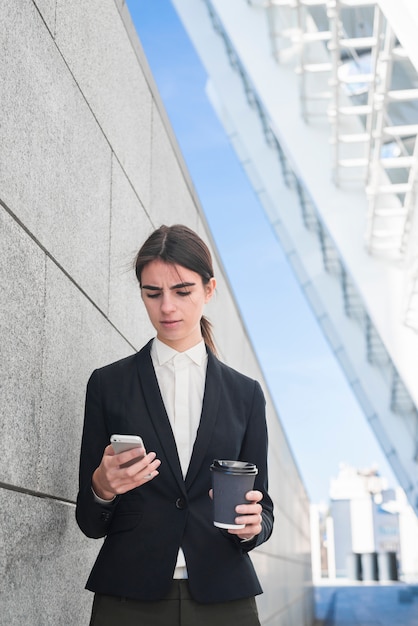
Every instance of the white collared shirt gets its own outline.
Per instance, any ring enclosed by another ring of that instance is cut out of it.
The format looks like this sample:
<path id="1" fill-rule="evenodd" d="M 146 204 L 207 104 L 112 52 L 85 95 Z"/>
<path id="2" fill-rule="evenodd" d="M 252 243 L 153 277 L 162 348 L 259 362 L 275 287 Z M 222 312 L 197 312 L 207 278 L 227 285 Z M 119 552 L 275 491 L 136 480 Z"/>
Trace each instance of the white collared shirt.
<path id="1" fill-rule="evenodd" d="M 186 475 L 194 444 L 202 410 L 207 364 L 207 354 L 205 345 L 203 341 L 184 352 L 180 353 L 155 338 L 151 348 L 151 356 L 157 379 L 164 404 L 173 432 L 184 478 Z M 186 566 L 183 552 L 180 548 L 174 578 L 187 578 Z"/>
<path id="2" fill-rule="evenodd" d="M 166 345 L 156 338 L 153 342 L 151 349 L 151 356 L 166 411 L 170 421 L 177 447 L 183 475 L 185 477 L 190 460 L 202 410 L 207 364 L 207 352 L 203 341 L 186 351 L 181 353 Z"/>

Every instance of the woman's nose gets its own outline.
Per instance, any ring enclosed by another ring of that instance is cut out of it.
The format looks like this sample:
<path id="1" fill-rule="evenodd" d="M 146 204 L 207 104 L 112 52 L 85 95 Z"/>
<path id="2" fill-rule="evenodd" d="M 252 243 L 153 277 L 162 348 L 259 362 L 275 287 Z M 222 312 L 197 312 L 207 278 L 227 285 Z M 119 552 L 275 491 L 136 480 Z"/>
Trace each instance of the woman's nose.
<path id="1" fill-rule="evenodd" d="M 165 294 L 162 296 L 161 305 L 161 310 L 165 313 L 171 312 L 175 309 L 175 305 L 173 299 L 170 294 Z"/>

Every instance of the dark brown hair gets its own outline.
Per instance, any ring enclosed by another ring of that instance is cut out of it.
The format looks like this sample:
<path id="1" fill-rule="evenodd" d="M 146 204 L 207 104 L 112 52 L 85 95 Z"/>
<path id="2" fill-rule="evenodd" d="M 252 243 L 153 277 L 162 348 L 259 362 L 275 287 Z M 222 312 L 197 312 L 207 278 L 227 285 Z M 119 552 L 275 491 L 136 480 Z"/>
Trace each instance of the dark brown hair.
<path id="1" fill-rule="evenodd" d="M 142 272 L 145 266 L 152 261 L 159 259 L 167 263 L 179 265 L 197 273 L 201 276 L 203 284 L 207 284 L 214 275 L 211 254 L 206 244 L 195 232 L 186 226 L 179 224 L 169 226 L 163 225 L 152 233 L 144 243 L 137 254 L 135 262 L 135 271 L 137 279 L 140 285 Z M 205 343 L 212 352 L 217 353 L 214 341 L 211 322 L 203 315 L 200 321 L 202 335 Z"/>

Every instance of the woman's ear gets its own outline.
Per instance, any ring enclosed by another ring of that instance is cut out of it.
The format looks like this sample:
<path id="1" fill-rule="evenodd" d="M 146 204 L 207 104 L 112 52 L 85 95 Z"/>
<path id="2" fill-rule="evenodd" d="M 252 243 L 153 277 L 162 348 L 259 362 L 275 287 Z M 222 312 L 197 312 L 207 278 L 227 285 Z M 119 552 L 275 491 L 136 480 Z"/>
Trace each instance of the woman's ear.
<path id="1" fill-rule="evenodd" d="M 206 297 L 205 302 L 207 303 L 212 297 L 215 291 L 216 287 L 216 280 L 214 277 L 210 278 L 209 282 L 204 285 L 206 293 Z"/>

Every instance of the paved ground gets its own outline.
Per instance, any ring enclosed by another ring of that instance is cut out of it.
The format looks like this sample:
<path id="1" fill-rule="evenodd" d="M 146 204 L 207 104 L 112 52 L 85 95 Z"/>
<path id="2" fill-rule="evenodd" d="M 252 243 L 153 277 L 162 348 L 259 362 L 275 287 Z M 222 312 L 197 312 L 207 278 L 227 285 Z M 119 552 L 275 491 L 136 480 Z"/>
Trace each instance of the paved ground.
<path id="1" fill-rule="evenodd" d="M 362 584 L 346 586 L 342 584 L 335 586 L 315 586 L 316 614 L 317 626 L 418 626 L 418 585 L 408 585 L 400 583 L 384 584 L 379 583 L 375 584 Z"/>

